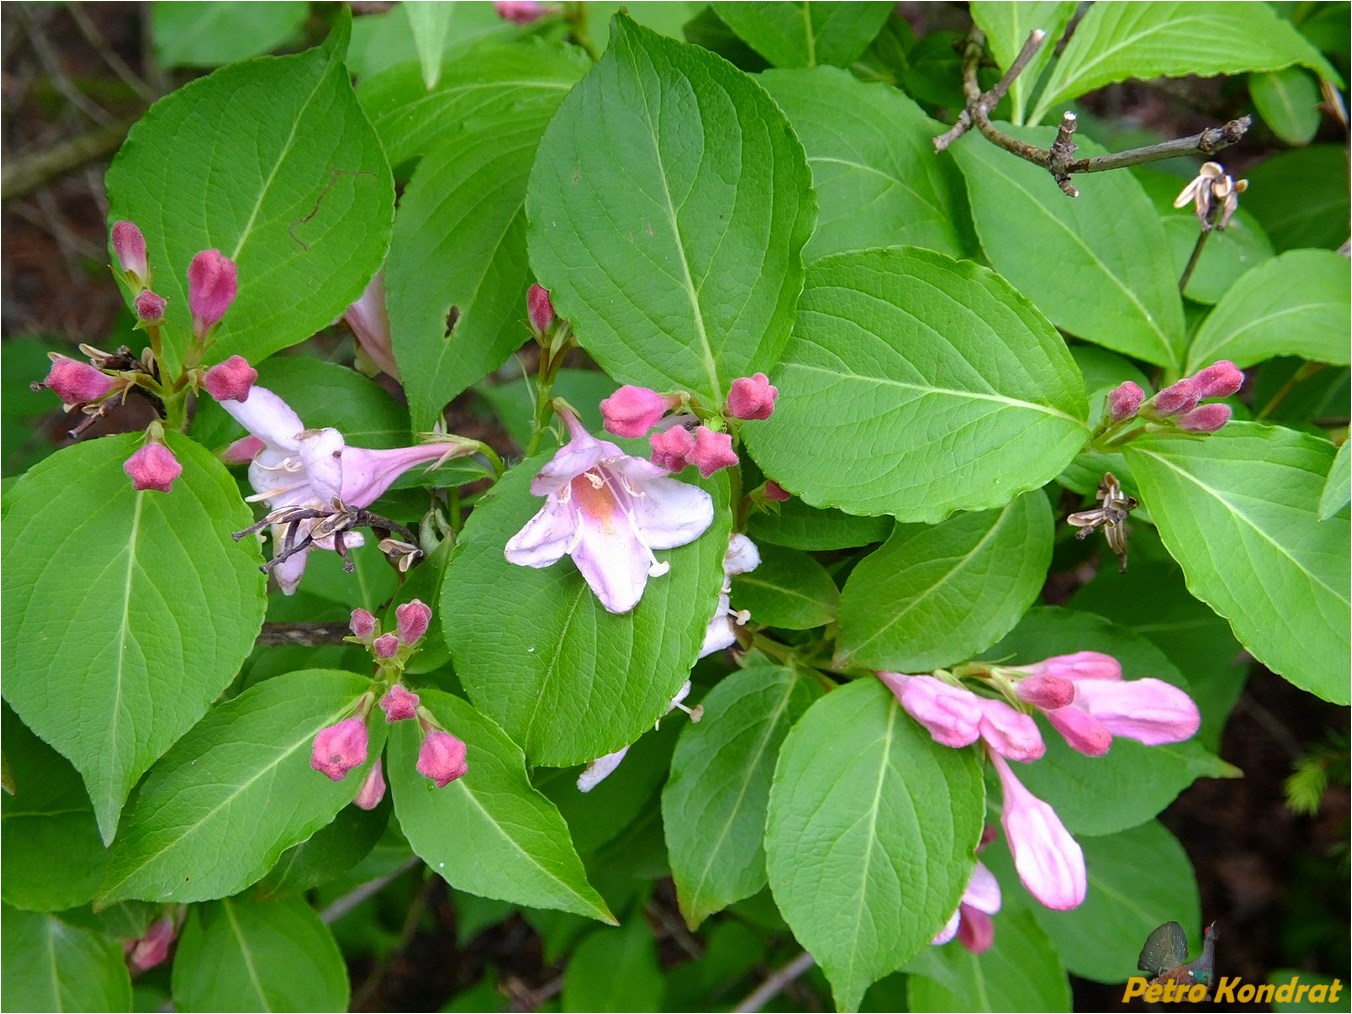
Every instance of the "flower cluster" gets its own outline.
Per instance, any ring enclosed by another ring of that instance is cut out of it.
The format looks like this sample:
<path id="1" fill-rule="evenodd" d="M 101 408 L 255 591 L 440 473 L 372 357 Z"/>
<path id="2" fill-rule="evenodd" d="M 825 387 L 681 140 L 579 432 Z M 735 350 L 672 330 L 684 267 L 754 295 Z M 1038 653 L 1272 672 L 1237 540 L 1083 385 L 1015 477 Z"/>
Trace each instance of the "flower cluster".
<path id="1" fill-rule="evenodd" d="M 382 634 L 380 622 L 367 610 L 355 609 L 350 619 L 351 641 L 369 647 L 377 664 L 377 676 L 387 687 L 377 703 L 388 722 L 417 720 L 422 739 L 415 770 L 441 788 L 468 773 L 467 746 L 462 740 L 441 728 L 429 710 L 421 706 L 419 696 L 399 683 L 405 664 L 428 629 L 432 613 L 429 607 L 417 599 L 396 608 L 396 630 Z M 321 730 L 314 739 L 311 767 L 336 782 L 367 761 L 369 743 L 367 722 L 376 695 L 369 691 L 356 702 L 353 715 Z M 382 758 L 377 758 L 358 789 L 353 802 L 363 809 L 375 809 L 386 793 Z"/>
<path id="2" fill-rule="evenodd" d="M 531 493 L 548 498 L 545 505 L 505 546 L 505 559 L 514 564 L 536 568 L 548 567 L 565 555 L 571 556 L 588 585 L 609 612 L 621 614 L 635 608 L 650 576 L 666 574 L 670 564 L 656 560 L 653 550 L 679 547 L 697 539 L 713 521 L 713 499 L 700 488 L 671 479 L 665 468 L 626 454 L 616 445 L 592 437 L 572 412 L 560 407 L 559 413 L 570 433 L 570 439 L 532 480 Z"/>
<path id="3" fill-rule="evenodd" d="M 1183 691 L 1158 679 L 1124 680 L 1119 661 L 1099 652 L 1086 651 L 1050 658 L 1026 667 L 991 666 L 977 663 L 932 675 L 876 674 L 896 696 L 904 710 L 927 729 L 936 742 L 958 749 L 980 741 L 1000 780 L 1003 798 L 1001 821 L 1021 882 L 1047 908 L 1062 910 L 1078 907 L 1086 895 L 1086 875 L 1083 854 L 1050 805 L 1034 796 L 1017 779 L 1008 761 L 1031 763 L 1045 754 L 1045 744 L 1030 711 L 1041 711 L 1072 748 L 1089 756 L 1103 756 L 1116 735 L 1151 745 L 1183 741 L 1195 733 L 1201 720 L 1195 704 Z M 990 934 L 982 919 L 999 910 L 999 894 L 987 882 L 988 874 L 976 874 L 956 918 L 945 931 L 949 940 L 965 918 L 972 924 L 962 939 L 972 950 L 989 946 Z M 983 677 L 986 685 L 1000 691 L 1003 698 L 985 697 L 968 688 L 962 677 Z"/>
<path id="4" fill-rule="evenodd" d="M 1107 435 L 1123 429 L 1138 419 L 1148 424 L 1149 431 L 1157 432 L 1162 427 L 1175 427 L 1186 432 L 1209 433 L 1220 429 L 1230 420 L 1232 413 L 1230 406 L 1220 402 L 1200 403 L 1212 399 L 1231 397 L 1238 392 L 1244 381 L 1244 374 L 1229 360 L 1221 360 L 1164 388 L 1147 401 L 1141 386 L 1128 380 L 1110 391 L 1107 397 L 1103 422 L 1098 435 Z"/>

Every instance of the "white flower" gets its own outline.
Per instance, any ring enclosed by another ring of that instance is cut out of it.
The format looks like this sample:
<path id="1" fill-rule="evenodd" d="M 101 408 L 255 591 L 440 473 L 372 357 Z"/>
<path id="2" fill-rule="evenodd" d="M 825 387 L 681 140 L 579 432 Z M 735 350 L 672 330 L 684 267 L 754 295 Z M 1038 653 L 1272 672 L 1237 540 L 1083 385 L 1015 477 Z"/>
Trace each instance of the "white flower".
<path id="1" fill-rule="evenodd" d="M 751 617 L 748 611 L 733 611 L 730 606 L 731 576 L 751 572 L 761 563 L 758 549 L 748 537 L 739 533 L 732 533 L 723 563 L 725 578 L 720 593 L 716 610 L 708 625 L 699 656 L 702 658 L 731 646 L 736 640 L 735 625 L 743 625 Z"/>
<path id="2" fill-rule="evenodd" d="M 566 554 L 571 556 L 586 582 L 607 610 L 618 615 L 633 609 L 642 596 L 648 577 L 665 574 L 670 564 L 657 561 L 652 550 L 679 547 L 699 537 L 713 521 L 713 499 L 700 488 L 669 478 L 667 470 L 646 460 L 624 454 L 615 444 L 593 438 L 569 411 L 559 411 L 572 437 L 532 480 L 531 492 L 548 498 L 545 505 L 505 546 L 505 556 L 510 563 L 536 568 L 549 567 Z"/>

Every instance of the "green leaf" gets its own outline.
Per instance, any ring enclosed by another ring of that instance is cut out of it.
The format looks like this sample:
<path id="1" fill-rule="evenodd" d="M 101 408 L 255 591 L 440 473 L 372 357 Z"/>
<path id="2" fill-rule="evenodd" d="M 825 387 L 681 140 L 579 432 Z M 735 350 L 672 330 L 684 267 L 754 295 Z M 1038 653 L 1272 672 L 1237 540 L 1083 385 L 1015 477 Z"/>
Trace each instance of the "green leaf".
<path id="1" fill-rule="evenodd" d="M 412 29 L 419 60 L 422 80 L 427 90 L 431 91 L 436 87 L 441 75 L 442 56 L 448 31 L 454 12 L 451 5 L 413 2 L 405 4 L 403 8 Z"/>
<path id="2" fill-rule="evenodd" d="M 640 915 L 635 915 L 619 928 L 595 930 L 583 939 L 567 962 L 563 975 L 562 1006 L 563 1010 L 601 1012 L 659 1010 L 663 996 L 664 980 L 657 961 L 656 946 L 652 930 Z"/>
<path id="3" fill-rule="evenodd" d="M 396 723 L 391 731 L 386 772 L 392 787 L 399 824 L 416 854 L 453 887 L 478 895 L 536 907 L 570 912 L 613 924 L 614 920 L 601 896 L 591 887 L 563 820 L 553 805 L 530 785 L 522 752 L 495 724 L 466 703 L 441 691 L 420 690 L 421 700 L 445 729 L 466 742 L 468 774 L 440 789 L 415 771 L 422 735 L 415 722 Z"/>
<path id="4" fill-rule="evenodd" d="M 132 993 L 130 978 L 120 942 L 98 933 L 69 925 L 53 914 L 22 912 L 0 905 L 0 987 L 5 1011 L 131 1011 Z"/>
<path id="5" fill-rule="evenodd" d="M 1053 68 L 1029 120 L 1035 123 L 1064 102 L 1106 85 L 1132 78 L 1199 76 L 1277 70 L 1299 63 L 1338 85 L 1342 79 L 1317 50 L 1288 22 L 1278 17 L 1266 4 L 1231 2 L 1209 3 L 1205 8 L 1185 2 L 1157 2 L 1146 4 L 1099 3 L 1089 9 Z"/>
<path id="6" fill-rule="evenodd" d="M 1259 117 L 1282 141 L 1294 146 L 1307 145 L 1317 133 L 1321 118 L 1319 106 L 1321 100 L 1316 79 L 1309 72 L 1297 67 L 1289 67 L 1278 71 L 1252 74 L 1249 78 L 1249 90 Z"/>
<path id="7" fill-rule="evenodd" d="M 91 804 L 78 773 L 66 760 L 40 740 L 17 719 L 8 707 L 3 710 L 4 759 L 8 778 L 6 790 L 0 798 L 0 871 L 0 895 L 6 905 L 33 911 L 54 911 L 83 905 L 95 897 L 105 862 L 105 853 Z"/>
<path id="8" fill-rule="evenodd" d="M 133 491 L 122 465 L 141 442 L 139 434 L 108 437 L 60 450 L 22 477 L 8 494 L 3 555 L 4 633 L 9 673 L 3 684 L 4 697 L 30 728 L 72 761 L 86 782 L 105 842 L 112 840 L 126 795 L 145 770 L 202 715 L 238 672 L 261 626 L 265 601 L 257 542 L 234 543 L 229 533 L 253 523 L 234 481 L 218 460 L 189 439 L 169 432 L 168 445 L 184 468 L 171 493 Z"/>
<path id="9" fill-rule="evenodd" d="M 186 281 L 189 262 L 198 251 L 215 247 L 238 264 L 239 294 L 222 322 L 207 358 L 210 363 L 238 354 L 252 361 L 305 339 L 337 318 L 362 292 L 385 258 L 393 212 L 393 183 L 380 142 L 359 107 L 342 61 L 351 18 L 343 11 L 328 43 L 298 55 L 239 63 L 184 86 L 160 101 L 133 127 L 106 176 L 111 221 L 132 219 L 145 234 L 157 292 L 168 300 L 161 369 L 170 378 L 181 371 L 192 333 Z"/>
<path id="10" fill-rule="evenodd" d="M 985 810 L 984 793 L 975 751 L 943 748 L 905 714 L 880 681 L 868 678 L 837 689 L 813 705 L 790 733 L 782 747 L 771 790 L 766 833 L 767 872 L 775 900 L 798 939 L 824 968 L 840 1010 L 856 1010 L 867 986 L 921 951 L 954 911 L 970 877 Z"/>
<path id="11" fill-rule="evenodd" d="M 1054 943 L 1058 954 L 1072 974 L 1113 985 L 1139 973 L 1136 966 L 1139 947 L 1156 927 L 1168 921 L 1178 921 L 1195 936 L 1201 920 L 1198 886 L 1186 851 L 1162 824 L 1153 821 L 1108 837 L 1081 837 L 1089 885 L 1084 904 L 1070 911 L 1050 911 L 1028 897 L 1025 906 Z M 1006 848 L 999 848 L 987 859 L 1007 890 L 1019 881 Z M 997 941 L 1003 928 L 1001 919 L 997 919 Z"/>
<path id="12" fill-rule="evenodd" d="M 1070 986 L 1056 948 L 1027 910 L 1005 910 L 995 917 L 996 932 L 993 946 L 981 955 L 970 953 L 958 941 L 927 949 L 908 967 L 912 974 L 908 982 L 908 1003 L 910 1011 L 1072 1011 Z"/>
<path id="13" fill-rule="evenodd" d="M 846 514 L 838 510 L 813 508 L 797 497 L 776 505 L 778 510 L 753 513 L 748 520 L 748 532 L 759 545 L 764 542 L 807 551 L 834 550 L 858 547 L 885 540 L 893 529 L 893 520 L 889 517 L 863 517 Z"/>
<path id="14" fill-rule="evenodd" d="M 1348 238 L 1349 193 L 1345 186 L 1320 186 L 1316 181 L 1342 179 L 1348 171 L 1345 150 L 1340 144 L 1322 144 L 1274 155 L 1248 170 L 1249 187 L 1241 199 L 1245 208 L 1259 220 L 1278 251 L 1308 247 L 1336 249 Z"/>
<path id="15" fill-rule="evenodd" d="M 1184 331 L 1181 300 L 1171 258 L 1158 256 L 1167 244 L 1156 210 L 1133 175 L 1124 172 L 1102 173 L 1081 181 L 1079 198 L 1070 199 L 1057 188 L 1046 170 L 997 148 L 983 137 L 967 135 L 949 148 L 965 177 L 977 233 L 991 264 L 1058 327 L 1081 338 L 1157 365 L 1176 366 L 1182 358 Z M 1016 138 L 1046 147 L 1054 137 L 1052 129 L 1009 129 Z M 1083 155 L 1100 154 L 1101 149 L 1076 134 Z"/>
<path id="16" fill-rule="evenodd" d="M 821 694 L 819 685 L 788 668 L 760 665 L 742 670 L 722 680 L 702 702 L 703 720 L 684 729 L 671 764 L 671 776 L 662 794 L 662 812 L 673 877 L 681 910 L 692 931 L 708 916 L 760 891 L 767 883 L 763 842 L 771 780 L 782 742 L 792 726 Z"/>
<path id="17" fill-rule="evenodd" d="M 229 898 L 211 904 L 191 907 L 178 944 L 172 971 L 172 993 L 175 1010 L 188 1011 L 260 1011 L 347 1010 L 350 993 L 347 971 L 341 952 L 329 929 L 303 899 L 266 903 Z"/>
<path id="18" fill-rule="evenodd" d="M 459 553 L 449 566 L 439 611 L 456 669 L 471 700 L 524 748 L 533 765 L 564 766 L 587 762 L 633 742 L 665 713 L 696 659 L 724 577 L 722 569 L 730 524 L 724 475 L 698 483 L 714 496 L 715 522 L 692 544 L 657 554 L 671 565 L 667 574 L 649 580 L 641 601 L 631 612 L 615 616 L 604 609 L 569 558 L 542 570 L 509 564 L 503 556 L 506 543 L 545 503 L 529 493 L 529 483 L 546 459 L 540 455 L 512 469 L 477 506 L 462 534 Z"/>
<path id="19" fill-rule="evenodd" d="M 892 248 L 836 255 L 813 262 L 800 304 L 794 337 L 774 378 L 781 392 L 774 416 L 742 431 L 747 448 L 766 474 L 813 506 L 838 507 L 855 514 L 892 514 L 903 521 L 937 522 L 955 510 L 994 508 L 1056 476 L 1084 443 L 1086 407 L 1081 379 L 1064 343 L 1047 321 L 1000 277 L 982 267 L 916 248 Z"/>
<path id="20" fill-rule="evenodd" d="M 907 672 L 923 672 L 968 659 L 1007 633 L 1039 595 L 1052 557 L 1053 527 L 1050 505 L 1042 491 L 1030 491 L 999 510 L 959 514 L 937 525 L 898 525 L 885 545 L 864 559 L 850 574 L 842 594 L 839 637 L 835 665 L 842 668 L 851 666 Z"/>
<path id="21" fill-rule="evenodd" d="M 1352 297 L 1348 297 L 1352 279 L 1347 258 L 1328 250 L 1295 250 L 1264 262 L 1238 279 L 1201 326 L 1188 349 L 1187 374 L 1220 359 L 1228 359 L 1243 368 L 1276 356 L 1298 356 L 1312 361 L 1349 365 L 1348 321 L 1352 314 Z"/>
<path id="22" fill-rule="evenodd" d="M 445 34 L 441 60 L 443 67 L 451 66 L 474 44 L 488 38 L 508 41 L 530 31 L 507 21 L 498 15 L 492 3 L 463 0 L 449 5 L 433 0 L 405 0 L 389 10 L 375 14 L 368 13 L 354 20 L 351 43 L 346 63 L 363 87 L 378 74 L 398 64 L 419 60 L 413 24 L 413 9 L 422 5 L 444 7 L 449 11 L 449 26 Z"/>
<path id="23" fill-rule="evenodd" d="M 815 214 L 810 172 L 801 146 L 778 107 L 754 82 L 711 53 L 661 37 L 617 15 L 606 54 L 570 94 L 545 133 L 527 195 L 531 263 L 560 316 L 571 321 L 582 345 L 618 381 L 661 389 L 686 388 L 710 406 L 720 405 L 732 379 L 772 367 L 785 346 L 802 280 L 801 251 L 812 231 Z"/>
<path id="24" fill-rule="evenodd" d="M 269 901 L 299 895 L 347 873 L 370 854 L 387 827 L 392 806 L 387 797 L 372 811 L 353 806 L 343 807 L 332 822 L 321 828 L 306 840 L 288 849 L 258 885 L 254 893 L 256 900 Z"/>
<path id="25" fill-rule="evenodd" d="M 784 629 L 804 630 L 825 625 L 835 619 L 839 594 L 836 584 L 824 567 L 805 553 L 770 545 L 760 548 L 761 563 L 753 572 L 735 576 L 732 582 L 732 608 L 749 610 L 755 622 Z"/>
<path id="26" fill-rule="evenodd" d="M 179 66 L 218 66 L 266 53 L 298 38 L 309 13 L 309 3 L 292 0 L 281 2 L 260 2 L 243 5 L 227 2 L 170 2 L 159 0 L 149 6 L 156 63 L 167 70 Z"/>
<path id="27" fill-rule="evenodd" d="M 889 13 L 888 5 L 868 2 L 815 3 L 810 0 L 795 2 L 721 2 L 713 5 L 714 12 L 741 38 L 776 67 L 811 67 L 828 64 L 846 68 L 860 56 L 878 34 Z"/>
<path id="28" fill-rule="evenodd" d="M 1319 520 L 1326 521 L 1348 504 L 1352 495 L 1352 453 L 1350 453 L 1346 439 L 1338 448 L 1335 458 L 1329 470 L 1319 504 Z"/>
<path id="29" fill-rule="evenodd" d="M 977 245 L 963 210 L 965 199 L 961 177 L 950 161 L 936 158 L 931 139 L 944 129 L 903 93 L 879 83 L 866 83 L 839 69 L 824 67 L 813 70 L 770 71 L 757 78 L 784 111 L 806 150 L 820 207 L 817 229 L 804 252 L 809 261 L 832 253 L 889 245 L 916 245 L 958 257 L 971 255 Z"/>
<path id="30" fill-rule="evenodd" d="M 427 149 L 400 201 L 386 276 L 393 346 L 416 426 L 429 429 L 447 402 L 499 365 L 529 337 L 524 323 L 527 291 L 533 279 L 527 261 L 524 197 L 540 138 L 568 88 L 583 72 L 575 55 L 564 49 L 537 47 L 525 53 L 510 49 L 511 58 L 495 68 L 488 87 L 481 73 L 489 53 L 477 52 L 455 64 L 439 91 L 425 97 L 382 126 L 393 144 L 409 149 L 412 141 Z M 533 88 L 522 88 L 520 75 L 532 74 Z M 423 133 L 436 124 L 435 144 Z M 529 69 L 518 67 L 524 55 L 532 58 Z M 448 313 L 456 312 L 454 327 L 448 327 Z"/>
<path id="31" fill-rule="evenodd" d="M 351 716 L 359 696 L 373 688 L 370 679 L 332 670 L 307 670 L 269 679 L 216 708 L 167 754 L 140 788 L 128 812 L 125 830 L 112 850 L 101 894 L 102 901 L 136 898 L 159 901 L 199 901 L 231 895 L 258 881 L 288 848 L 312 836 L 350 802 L 379 753 L 385 726 L 382 714 L 374 708 L 367 724 L 372 736 L 367 763 L 337 784 L 310 767 L 314 738 L 324 728 Z"/>
<path id="32" fill-rule="evenodd" d="M 1183 568 L 1191 592 L 1229 620 L 1237 638 L 1260 661 L 1301 688 L 1336 703 L 1349 704 L 1349 523 L 1345 517 L 1319 521 L 1318 504 L 1335 454 L 1332 444 L 1307 434 L 1261 424 L 1232 422 L 1224 429 L 1203 439 L 1143 438 L 1130 444 L 1125 452 L 1166 547 Z"/>
<path id="33" fill-rule="evenodd" d="M 1007 69 L 1019 54 L 1032 31 L 1038 29 L 1046 33 L 1045 41 L 1008 89 L 1014 123 L 1023 123 L 1028 100 L 1054 50 L 1064 28 L 1078 5 L 1072 0 L 1021 0 L 1017 3 L 1006 0 L 978 0 L 970 4 L 970 12 L 974 22 L 986 36 L 988 45 L 1000 68 Z"/>
<path id="34" fill-rule="evenodd" d="M 1041 716 L 1038 721 L 1048 751 L 1037 763 L 1019 767 L 1018 777 L 1037 796 L 1052 805 L 1071 833 L 1093 835 L 1114 834 L 1153 818 L 1198 777 L 1229 777 L 1238 773 L 1195 741 L 1149 747 L 1130 739 L 1115 737 L 1108 755 L 1090 758 L 1072 750 Z M 1181 674 L 1160 649 L 1140 635 L 1092 614 L 1048 607 L 1033 608 L 1010 635 L 984 653 L 985 657 L 1010 666 L 1028 665 L 1045 658 L 1085 650 L 1099 651 L 1119 659 L 1127 679 L 1156 678 L 1189 689 Z"/>

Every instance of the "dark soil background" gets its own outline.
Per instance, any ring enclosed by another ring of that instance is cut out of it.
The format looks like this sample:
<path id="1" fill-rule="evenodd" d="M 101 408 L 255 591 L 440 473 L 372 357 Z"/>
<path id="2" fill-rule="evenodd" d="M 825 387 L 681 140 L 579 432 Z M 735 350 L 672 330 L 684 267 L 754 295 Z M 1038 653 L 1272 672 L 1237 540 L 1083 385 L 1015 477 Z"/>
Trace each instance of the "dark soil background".
<path id="1" fill-rule="evenodd" d="M 0 4 L 0 65 L 3 69 L 3 189 L 0 323 L 4 342 L 37 336 L 75 356 L 80 341 L 109 349 L 128 339 L 120 296 L 108 270 L 103 174 L 128 125 L 188 75 L 165 75 L 149 58 L 147 7 L 132 3 L 58 5 Z M 1256 665 L 1226 730 L 1221 755 L 1246 773 L 1244 779 L 1198 781 L 1161 818 L 1183 844 L 1197 869 L 1204 918 L 1221 926 L 1216 972 L 1262 983 L 1275 968 L 1301 969 L 1349 978 L 1348 786 L 1330 784 L 1315 817 L 1298 815 L 1286 806 L 1282 785 L 1297 759 L 1347 729 L 1348 713 L 1313 698 Z M 353 962 L 354 1003 L 362 1010 L 435 1010 L 495 964 L 515 1009 L 530 1010 L 558 991 L 558 968 L 543 966 L 535 933 L 516 917 L 483 932 L 463 949 L 455 946 L 455 913 L 438 881 L 417 897 L 424 911 L 402 949 L 372 977 L 368 960 Z M 1185 134 L 1239 112 L 1207 109 L 1220 101 L 1211 83 L 1204 82 L 1185 100 L 1139 88 L 1113 89 L 1102 101 L 1103 115 L 1125 115 L 1169 135 Z M 6 456 L 5 475 L 14 475 L 33 461 L 33 448 L 59 443 L 73 422 L 56 410 L 31 425 L 30 445 L 21 457 Z M 7 354 L 4 390 L 8 400 L 45 374 L 46 360 Z M 1121 988 L 1075 981 L 1077 1009 L 1119 1009 Z M 960 29 L 966 24 L 961 7 L 918 5 L 905 10 L 922 30 L 938 22 Z M 671 890 L 664 884 L 648 910 L 659 925 L 676 909 Z M 1261 137 L 1234 149 L 1237 166 L 1263 154 Z M 786 1000 L 817 1007 L 806 991 L 790 991 Z"/>

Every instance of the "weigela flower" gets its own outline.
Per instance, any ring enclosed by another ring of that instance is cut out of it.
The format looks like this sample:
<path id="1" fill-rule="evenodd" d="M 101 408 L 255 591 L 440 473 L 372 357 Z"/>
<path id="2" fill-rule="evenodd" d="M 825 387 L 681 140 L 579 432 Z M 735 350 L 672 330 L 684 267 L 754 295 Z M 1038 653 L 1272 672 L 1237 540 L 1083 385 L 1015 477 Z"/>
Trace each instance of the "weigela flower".
<path id="1" fill-rule="evenodd" d="M 731 580 L 733 576 L 749 572 L 758 567 L 761 561 L 759 552 L 753 541 L 741 533 L 734 533 L 730 536 L 729 547 L 724 557 L 723 566 L 725 576 L 715 612 L 708 625 L 699 656 L 701 658 L 731 646 L 736 640 L 736 627 L 745 624 L 750 617 L 749 611 L 732 611 L 730 604 Z"/>
<path id="2" fill-rule="evenodd" d="M 171 492 L 173 483 L 184 470 L 170 449 L 158 442 L 149 441 L 130 456 L 124 464 L 124 470 L 131 479 L 135 490 L 140 491 L 151 490 L 167 493 Z"/>
<path id="3" fill-rule="evenodd" d="M 1155 410 L 1162 416 L 1174 416 L 1188 411 L 1197 405 L 1201 395 L 1196 382 L 1191 378 L 1186 377 L 1161 390 L 1154 396 L 1153 403 Z"/>
<path id="4" fill-rule="evenodd" d="M 977 695 L 966 689 L 929 676 L 914 676 L 883 671 L 877 673 L 878 677 L 892 692 L 907 713 L 926 728 L 937 743 L 954 748 L 964 747 L 976 742 L 980 735 L 982 712 Z"/>
<path id="5" fill-rule="evenodd" d="M 1218 431 L 1232 418 L 1232 408 L 1224 403 L 1212 403 L 1199 406 L 1181 415 L 1177 421 L 1178 428 L 1192 432 L 1207 433 Z"/>
<path id="6" fill-rule="evenodd" d="M 472 451 L 468 444 L 434 443 L 387 450 L 372 450 L 348 446 L 339 430 L 329 428 L 307 430 L 297 415 L 279 396 L 265 388 L 254 385 L 247 401 L 223 400 L 219 404 L 264 445 L 249 467 L 249 480 L 256 494 L 251 500 L 264 500 L 274 512 L 286 507 L 331 508 L 335 500 L 350 508 L 365 508 L 374 502 L 402 473 L 417 465 L 437 463 Z M 290 554 L 272 569 L 284 594 L 294 594 L 303 573 L 310 548 L 336 549 L 333 535 L 315 539 L 312 545 Z M 298 536 L 307 536 L 316 521 L 309 519 L 294 521 L 280 521 L 272 525 L 275 555 L 284 544 L 289 525 L 294 525 Z M 360 532 L 345 533 L 346 545 L 354 547 L 364 544 Z"/>
<path id="7" fill-rule="evenodd" d="M 982 953 L 992 945 L 994 936 L 994 926 L 991 917 L 1000 911 L 1002 898 L 998 881 L 982 862 L 978 860 L 958 908 L 944 928 L 930 942 L 935 945 L 945 944 L 956 936 L 971 953 Z"/>
<path id="8" fill-rule="evenodd" d="M 114 224 L 112 231 L 112 243 L 115 254 L 123 271 L 127 274 L 132 284 L 139 287 L 147 284 L 149 276 L 146 241 L 143 234 L 132 221 L 123 220 Z"/>
<path id="9" fill-rule="evenodd" d="M 1244 375 L 1230 360 L 1220 360 L 1196 373 L 1192 378 L 1199 390 L 1199 397 L 1203 399 L 1229 397 L 1238 392 L 1244 381 Z"/>
<path id="10" fill-rule="evenodd" d="M 1083 852 L 1068 832 L 1050 805 L 1034 796 L 1018 781 L 1004 758 L 991 751 L 990 759 L 999 776 L 1003 800 L 1001 821 L 1021 882 L 1039 902 L 1050 909 L 1063 910 L 1074 908 L 1083 902 L 1088 887 Z"/>
<path id="11" fill-rule="evenodd" d="M 172 917 L 165 917 L 153 922 L 142 937 L 127 942 L 127 962 L 133 974 L 138 974 L 160 965 L 167 959 L 178 932 L 176 920 Z"/>
<path id="12" fill-rule="evenodd" d="M 379 706 L 385 713 L 387 722 L 392 722 L 411 719 L 415 717 L 419 703 L 419 697 L 399 684 L 393 684 L 380 699 Z"/>
<path id="13" fill-rule="evenodd" d="M 372 644 L 374 656 L 377 660 L 385 661 L 395 657 L 398 651 L 400 642 L 396 633 L 389 633 L 376 638 Z"/>
<path id="14" fill-rule="evenodd" d="M 495 10 L 499 17 L 517 24 L 529 24 L 543 17 L 551 11 L 549 7 L 534 0 L 495 0 L 494 5 Z"/>
<path id="15" fill-rule="evenodd" d="M 1144 391 L 1140 386 L 1130 381 L 1125 381 L 1108 394 L 1108 409 L 1109 415 L 1113 421 L 1120 422 L 1135 415 L 1144 398 Z"/>
<path id="16" fill-rule="evenodd" d="M 375 638 L 376 619 L 368 610 L 361 608 L 353 609 L 350 620 L 350 628 L 353 635 L 363 643 L 369 645 Z"/>
<path id="17" fill-rule="evenodd" d="M 208 369 L 203 377 L 203 385 L 213 398 L 219 401 L 233 400 L 242 402 L 247 401 L 251 390 L 258 377 L 258 373 L 243 357 L 236 355 L 223 362 L 215 365 Z"/>
<path id="18" fill-rule="evenodd" d="M 163 320 L 167 303 L 165 299 L 152 291 L 147 289 L 138 294 L 134 301 L 134 308 L 139 321 L 146 324 L 158 324 Z"/>
<path id="19" fill-rule="evenodd" d="M 431 609 L 420 600 L 414 599 L 395 608 L 398 640 L 404 645 L 411 646 L 421 639 L 428 630 L 432 613 Z"/>
<path id="20" fill-rule="evenodd" d="M 666 470 L 648 461 L 626 455 L 614 444 L 593 438 L 570 411 L 560 411 L 572 437 L 539 472 L 530 485 L 534 495 L 548 497 L 546 504 L 505 546 L 505 557 L 513 564 L 538 568 L 549 567 L 566 554 L 571 556 L 588 585 L 607 611 L 620 614 L 630 611 L 641 599 L 648 577 L 665 574 L 670 564 L 658 561 L 652 551 L 685 545 L 702 535 L 713 521 L 713 499 L 703 490 L 668 477 Z"/>
<path id="21" fill-rule="evenodd" d="M 200 337 L 221 320 L 236 297 L 237 289 L 237 268 L 234 262 L 215 249 L 202 251 L 195 255 L 188 270 L 189 288 L 189 305 L 194 324 L 194 333 Z"/>
<path id="22" fill-rule="evenodd" d="M 727 413 L 735 418 L 743 420 L 767 420 L 773 412 L 778 392 L 777 387 L 769 384 L 766 374 L 757 372 L 754 376 L 736 379 L 732 383 L 727 401 Z"/>
<path id="23" fill-rule="evenodd" d="M 688 457 L 689 463 L 697 465 L 701 476 L 707 478 L 719 470 L 738 464 L 739 458 L 732 448 L 732 439 L 729 433 L 713 431 L 702 425 L 697 427 L 694 433 L 694 448 Z"/>
<path id="24" fill-rule="evenodd" d="M 427 731 L 420 748 L 415 770 L 434 782 L 439 789 L 464 775 L 468 772 L 466 743 L 449 733 L 439 729 L 432 729 Z"/>
<path id="25" fill-rule="evenodd" d="M 776 482 L 772 480 L 767 480 L 764 489 L 764 493 L 766 500 L 778 502 L 784 502 L 790 499 L 792 495 Z"/>
<path id="26" fill-rule="evenodd" d="M 344 312 L 343 318 L 353 332 L 359 346 L 379 369 L 395 379 L 400 377 L 393 354 L 389 321 L 386 306 L 383 270 L 373 277 L 357 301 Z"/>
<path id="27" fill-rule="evenodd" d="M 113 391 L 114 379 L 86 362 L 82 362 L 63 356 L 52 354 L 52 367 L 42 385 L 57 394 L 67 411 L 77 405 L 100 400 Z"/>
<path id="28" fill-rule="evenodd" d="M 533 327 L 542 334 L 548 331 L 555 321 L 555 313 L 548 291 L 537 283 L 531 285 L 528 291 L 527 300 L 528 317 Z"/>
<path id="29" fill-rule="evenodd" d="M 608 398 L 600 402 L 604 428 L 609 432 L 618 436 L 636 438 L 644 436 L 673 405 L 673 399 L 650 389 L 631 385 L 624 385 Z"/>
<path id="30" fill-rule="evenodd" d="M 312 769 L 322 773 L 335 782 L 342 780 L 350 770 L 366 762 L 369 739 L 364 718 L 352 717 L 325 728 L 318 733 L 314 741 L 311 762 Z"/>
<path id="31" fill-rule="evenodd" d="M 375 762 L 353 800 L 354 804 L 360 808 L 368 811 L 376 808 L 383 799 L 386 792 L 386 782 L 383 776 L 383 758 L 378 758 Z"/>
<path id="32" fill-rule="evenodd" d="M 673 425 L 667 429 L 650 435 L 649 440 L 652 450 L 651 461 L 672 473 L 681 472 L 689 463 L 689 458 L 695 447 L 695 440 L 689 429 L 681 425 Z"/>

